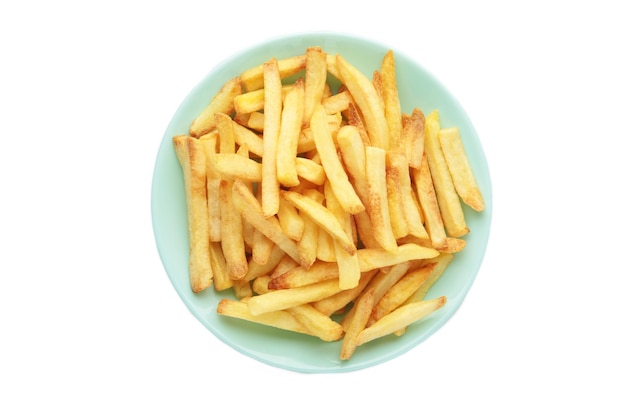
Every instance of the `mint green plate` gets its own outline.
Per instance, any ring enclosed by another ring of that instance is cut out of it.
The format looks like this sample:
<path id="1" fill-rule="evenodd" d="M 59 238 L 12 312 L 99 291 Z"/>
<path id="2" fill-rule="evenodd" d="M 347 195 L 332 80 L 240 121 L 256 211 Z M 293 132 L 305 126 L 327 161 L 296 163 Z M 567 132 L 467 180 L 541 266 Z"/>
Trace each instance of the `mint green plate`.
<path id="1" fill-rule="evenodd" d="M 439 81 L 401 51 L 389 46 L 343 34 L 325 33 L 313 33 L 296 35 L 266 42 L 234 55 L 215 68 L 190 92 L 173 117 L 162 139 L 154 169 L 151 204 L 154 234 L 162 262 L 174 288 L 193 315 L 220 340 L 240 352 L 261 362 L 277 367 L 305 373 L 330 373 L 354 371 L 386 362 L 416 347 L 445 324 L 458 309 L 472 285 L 479 270 L 487 244 L 491 221 L 492 204 L 490 179 L 487 164 L 478 136 L 461 106 Z M 172 145 L 172 137 L 177 134 L 187 133 L 190 123 L 226 81 L 249 67 L 260 64 L 272 57 L 279 59 L 304 53 L 307 46 L 320 46 L 329 53 L 340 53 L 368 76 L 379 68 L 383 55 L 390 49 L 394 49 L 398 85 L 404 112 L 410 113 L 416 105 L 426 114 L 435 109 L 439 110 L 442 127 L 459 126 L 469 158 L 486 201 L 486 210 L 478 214 L 465 206 L 466 219 L 471 231 L 467 238 L 467 246 L 454 260 L 436 285 L 431 288 L 427 298 L 445 295 L 449 300 L 443 308 L 424 320 L 411 326 L 402 337 L 388 336 L 359 347 L 349 361 L 339 361 L 340 342 L 324 342 L 315 338 L 219 316 L 216 312 L 217 302 L 224 297 L 233 297 L 232 292 L 217 293 L 211 288 L 197 295 L 192 292 L 189 284 L 187 218 L 182 173 Z"/>

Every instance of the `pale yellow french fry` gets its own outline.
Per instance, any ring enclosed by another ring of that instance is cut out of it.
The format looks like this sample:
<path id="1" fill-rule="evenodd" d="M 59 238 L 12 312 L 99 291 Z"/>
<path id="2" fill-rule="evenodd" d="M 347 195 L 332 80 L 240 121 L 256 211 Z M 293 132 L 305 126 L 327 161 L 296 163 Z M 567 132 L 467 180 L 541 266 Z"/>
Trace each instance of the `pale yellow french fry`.
<path id="1" fill-rule="evenodd" d="M 428 278 L 406 302 L 407 303 L 420 301 L 424 300 L 428 292 L 431 288 L 441 277 L 453 259 L 454 255 L 449 253 L 441 253 L 440 255 L 434 258 L 423 261 L 426 263 L 431 262 L 436 265 L 434 269 L 431 273 Z"/>
<path id="2" fill-rule="evenodd" d="M 422 156 L 424 152 L 424 140 L 425 118 L 423 112 L 418 108 L 414 108 L 413 112 L 409 115 L 403 115 L 402 120 L 402 126 L 400 143 L 400 147 L 405 151 L 408 161 L 410 167 L 418 170 L 421 168 Z"/>
<path id="3" fill-rule="evenodd" d="M 212 133 L 202 136 L 201 141 L 205 147 L 207 171 L 206 189 L 207 195 L 209 231 L 209 240 L 212 242 L 221 242 L 221 213 L 219 199 L 219 185 L 222 177 L 217 173 L 215 161 L 218 135 L 217 131 L 213 131 Z"/>
<path id="4" fill-rule="evenodd" d="M 269 276 L 265 275 L 266 276 L 260 276 L 255 279 L 251 281 L 252 285 L 252 289 L 255 294 L 264 294 L 270 291 L 267 286 L 271 279 Z"/>
<path id="5" fill-rule="evenodd" d="M 262 205 L 264 216 L 269 217 L 274 215 L 278 212 L 279 200 L 279 182 L 277 176 L 277 152 L 282 110 L 282 85 L 277 60 L 273 58 L 263 64 L 263 72 L 265 99 L 264 102 L 264 118 L 263 139 L 264 145 L 262 167 Z"/>
<path id="6" fill-rule="evenodd" d="M 277 215 L 278 217 L 280 226 L 287 237 L 297 242 L 301 239 L 304 229 L 304 221 L 293 204 L 285 199 L 281 195 L 280 199 L 280 203 Z"/>
<path id="7" fill-rule="evenodd" d="M 370 282 L 367 288 L 373 290 L 374 298 L 374 304 L 376 305 L 386 292 L 402 278 L 409 270 L 416 261 L 406 261 L 393 265 L 385 270 L 379 270 Z"/>
<path id="8" fill-rule="evenodd" d="M 328 121 L 327 116 L 321 104 L 318 104 L 311 118 L 311 127 L 317 150 L 326 173 L 327 179 L 331 185 L 336 196 L 344 210 L 352 214 L 358 213 L 364 210 L 363 204 L 359 198 L 350 182 L 343 166 L 338 156 L 332 135 L 328 126 Z"/>
<path id="9" fill-rule="evenodd" d="M 328 208 L 311 198 L 296 192 L 290 191 L 282 191 L 281 193 L 286 200 L 290 202 L 299 209 L 301 213 L 307 215 L 312 219 L 324 230 L 340 243 L 349 254 L 354 254 L 356 248 L 351 237 L 347 235 L 343 229 L 341 224 Z"/>
<path id="10" fill-rule="evenodd" d="M 332 54 L 327 54 L 326 58 L 327 60 L 327 72 L 337 79 L 341 83 L 342 83 L 341 74 L 340 76 L 339 70 L 337 67 L 336 59 L 336 55 Z"/>
<path id="11" fill-rule="evenodd" d="M 445 244 L 446 238 L 446 233 L 443 221 L 432 179 L 428 162 L 424 153 L 420 171 L 412 170 L 413 176 L 413 181 L 415 185 L 419 202 L 424 218 L 425 226 L 431 241 L 431 245 L 436 248 L 441 247 Z"/>
<path id="12" fill-rule="evenodd" d="M 336 260 L 339 272 L 339 285 L 342 290 L 353 288 L 357 286 L 361 275 L 357 253 L 349 254 L 342 245 L 338 241 L 334 241 L 334 247 Z M 350 214 L 344 211 L 340 204 L 329 183 L 325 183 L 324 192 L 326 202 L 326 206 L 337 219 L 341 225 L 346 235 L 352 235 L 352 228 L 350 220 Z"/>
<path id="13" fill-rule="evenodd" d="M 242 279 L 232 280 L 233 283 L 232 287 L 236 298 L 241 300 L 242 299 L 248 298 L 254 295 L 253 288 L 252 290 L 252 285 L 249 281 Z"/>
<path id="14" fill-rule="evenodd" d="M 439 115 L 438 111 L 434 109 L 426 118 L 424 144 L 426 154 L 443 221 L 448 236 L 455 237 L 461 237 L 468 233 L 469 229 L 466 223 L 464 213 L 461 205 L 461 201 L 456 191 L 440 144 L 439 135 L 440 128 Z"/>
<path id="15" fill-rule="evenodd" d="M 334 321 L 329 317 L 321 313 L 309 304 L 302 304 L 288 309 L 288 310 L 296 319 L 302 323 L 307 330 L 308 334 L 316 336 L 321 340 L 329 342 L 339 340 L 343 335 L 343 327 L 338 323 Z"/>
<path id="16" fill-rule="evenodd" d="M 218 314 L 251 322 L 294 332 L 303 333 L 307 333 L 305 326 L 290 313 L 286 311 L 274 311 L 263 314 L 253 315 L 250 312 L 247 303 L 242 301 L 227 299 L 223 299 L 218 303 L 217 310 Z"/>
<path id="17" fill-rule="evenodd" d="M 205 144 L 196 139 L 185 135 L 180 135 L 173 138 L 174 149 L 178 160 L 182 168 L 187 208 L 188 229 L 190 250 L 189 255 L 190 283 L 193 292 L 198 293 L 212 285 L 213 273 L 209 258 L 209 233 L 208 210 L 206 182 L 206 161 Z"/>
<path id="18" fill-rule="evenodd" d="M 303 123 L 308 124 L 317 105 L 321 103 L 326 85 L 327 79 L 327 62 L 326 53 L 320 47 L 309 47 L 306 51 L 306 64 L 305 68 L 306 72 L 305 84 L 304 107 L 304 112 Z"/>
<path id="19" fill-rule="evenodd" d="M 372 83 L 365 75 L 341 56 L 337 54 L 336 59 L 338 68 L 344 83 L 362 112 L 364 123 L 370 140 L 372 145 L 385 149 L 389 149 L 389 134 L 388 127 L 385 116 L 383 104 Z"/>
<path id="20" fill-rule="evenodd" d="M 229 115 L 222 113 L 216 113 L 214 117 L 215 117 L 216 128 L 218 132 L 219 136 L 219 153 L 224 154 L 234 154 L 236 149 L 235 132 L 234 134 L 233 122 Z"/>
<path id="21" fill-rule="evenodd" d="M 248 307 L 251 314 L 255 316 L 261 314 L 273 311 L 284 310 L 295 306 L 320 300 L 340 291 L 338 279 L 328 280 L 306 286 L 288 289 L 271 291 L 267 293 L 258 295 L 250 298 L 248 302 Z"/>
<path id="22" fill-rule="evenodd" d="M 384 249 L 392 253 L 397 251 L 397 245 L 391 223 L 387 193 L 386 176 L 386 151 L 381 148 L 373 146 L 365 147 L 366 175 L 368 183 L 368 190 L 367 205 L 366 209 L 372 224 L 372 234 L 380 246 Z"/>
<path id="23" fill-rule="evenodd" d="M 215 291 L 223 291 L 232 288 L 234 280 L 229 276 L 226 264 L 226 260 L 224 256 L 220 242 L 210 242 L 209 251 L 210 260 L 214 274 L 213 279 L 213 284 Z"/>
<path id="24" fill-rule="evenodd" d="M 253 280 L 258 277 L 267 275 L 275 269 L 275 268 L 284 257 L 290 258 L 289 256 L 285 255 L 284 251 L 277 246 L 272 243 L 272 249 L 269 256 L 265 260 L 263 264 L 256 262 L 254 258 L 250 258 L 248 265 L 248 271 L 246 275 L 243 279 L 249 281 Z"/>
<path id="25" fill-rule="evenodd" d="M 420 267 L 407 273 L 390 288 L 377 303 L 372 310 L 368 325 L 370 326 L 374 323 L 400 306 L 426 281 L 429 275 L 434 269 L 436 264 L 431 263 Z"/>
<path id="26" fill-rule="evenodd" d="M 306 62 L 306 55 L 301 55 L 299 56 L 294 56 L 278 60 L 277 65 L 281 80 L 282 79 L 296 74 L 305 68 Z M 241 82 L 247 92 L 257 90 L 264 87 L 264 74 L 263 65 L 258 65 L 243 72 L 240 76 Z"/>
<path id="27" fill-rule="evenodd" d="M 260 182 L 262 178 L 262 164 L 252 159 L 233 153 L 219 153 L 215 155 L 215 162 L 214 169 L 224 178 L 232 180 L 239 179 L 245 182 Z"/>
<path id="28" fill-rule="evenodd" d="M 209 132 L 214 129 L 216 125 L 215 118 L 215 113 L 221 113 L 230 114 L 234 109 L 234 98 L 243 92 L 241 79 L 238 76 L 227 81 L 215 95 L 208 104 L 202 111 L 192 122 L 189 129 L 190 135 L 197 138 Z"/>
<path id="29" fill-rule="evenodd" d="M 442 296 L 435 299 L 407 304 L 397 309 L 383 317 L 371 326 L 366 328 L 358 334 L 356 345 L 359 346 L 371 341 L 393 333 L 398 330 L 406 327 L 426 317 L 439 309 L 445 305 L 447 300 L 446 296 Z"/>
<path id="30" fill-rule="evenodd" d="M 279 183 L 287 187 L 295 186 L 299 184 L 299 179 L 296 167 L 297 148 L 303 120 L 304 102 L 305 93 L 303 80 L 299 78 L 292 89 L 285 97 L 278 140 L 276 160 L 276 170 Z"/>
<path id="31" fill-rule="evenodd" d="M 263 139 L 259 135 L 248 128 L 233 121 L 233 128 L 235 135 L 235 139 L 238 145 L 242 146 L 246 145 L 251 153 L 261 158 L 263 154 Z"/>
<path id="32" fill-rule="evenodd" d="M 439 253 L 436 249 L 430 248 L 412 243 L 408 243 L 398 246 L 398 250 L 394 253 L 383 249 L 373 249 L 367 248 L 358 250 L 360 269 L 363 272 L 371 270 L 391 266 L 403 262 L 413 260 L 428 259 L 436 257 Z"/>
<path id="33" fill-rule="evenodd" d="M 350 289 L 344 290 L 327 298 L 311 303 L 317 310 L 326 315 L 329 316 L 345 308 L 346 306 L 357 298 L 369 284 L 376 273 L 376 271 L 369 271 L 362 273 L 357 287 Z"/>
<path id="34" fill-rule="evenodd" d="M 456 127 L 441 129 L 439 132 L 439 138 L 442 150 L 451 175 L 456 190 L 460 198 L 470 207 L 476 211 L 483 211 L 485 208 L 484 198 L 478 185 L 463 145 L 459 129 Z"/>
<path id="35" fill-rule="evenodd" d="M 310 159 L 302 157 L 296 157 L 295 162 L 296 171 L 298 176 L 314 184 L 319 185 L 323 185 L 326 180 L 326 174 L 322 166 L 318 163 Z"/>
<path id="36" fill-rule="evenodd" d="M 235 206 L 233 202 L 232 186 L 233 182 L 226 180 L 222 180 L 220 184 L 219 193 L 221 211 L 222 229 L 227 232 L 223 233 L 221 243 L 226 262 L 228 273 L 233 279 L 241 279 L 246 275 L 248 264 L 245 248 L 245 244 L 243 236 L 243 221 L 240 212 Z"/>
<path id="37" fill-rule="evenodd" d="M 234 98 L 234 110 L 239 114 L 243 114 L 262 111 L 264 107 L 264 89 L 260 89 L 240 94 Z M 293 84 L 285 84 L 282 88 L 283 99 L 285 98 L 287 93 L 293 88 Z"/>
<path id="38" fill-rule="evenodd" d="M 384 104 L 385 116 L 389 130 L 389 144 L 390 149 L 394 149 L 399 146 L 401 141 L 402 129 L 402 113 L 397 85 L 396 76 L 395 58 L 392 50 L 389 50 L 384 56 L 382 62 L 380 72 L 382 87 L 382 96 Z"/>
<path id="39" fill-rule="evenodd" d="M 262 208 L 259 202 L 242 181 L 236 179 L 233 183 L 233 201 L 235 206 L 244 218 L 258 230 L 283 250 L 287 254 L 295 260 L 298 260 L 298 249 L 296 243 L 285 235 L 281 228 L 277 218 L 274 216 L 267 217 L 263 212 Z"/>
<path id="40" fill-rule="evenodd" d="M 335 249 L 334 239 L 323 227 L 318 227 L 318 239 L 317 258 L 322 261 L 336 263 L 337 259 Z"/>
<path id="41" fill-rule="evenodd" d="M 265 116 L 263 112 L 254 112 L 249 114 L 248 120 L 246 126 L 251 129 L 257 132 L 263 133 L 265 126 Z"/>
<path id="42" fill-rule="evenodd" d="M 339 271 L 336 263 L 332 262 L 317 261 L 307 269 L 301 266 L 293 268 L 275 277 L 273 277 L 269 285 L 269 289 L 276 290 L 300 287 L 332 279 L 335 279 L 339 277 Z"/>
<path id="43" fill-rule="evenodd" d="M 348 90 L 344 90 L 328 97 L 322 100 L 322 104 L 327 114 L 343 113 L 347 111 L 350 104 L 354 102 Z"/>
<path id="44" fill-rule="evenodd" d="M 349 323 L 345 329 L 345 333 L 340 352 L 340 360 L 347 360 L 351 358 L 355 351 L 358 343 L 358 338 L 366 326 L 373 307 L 373 292 L 367 289 L 359 298 L 354 307 L 354 312 Z"/>

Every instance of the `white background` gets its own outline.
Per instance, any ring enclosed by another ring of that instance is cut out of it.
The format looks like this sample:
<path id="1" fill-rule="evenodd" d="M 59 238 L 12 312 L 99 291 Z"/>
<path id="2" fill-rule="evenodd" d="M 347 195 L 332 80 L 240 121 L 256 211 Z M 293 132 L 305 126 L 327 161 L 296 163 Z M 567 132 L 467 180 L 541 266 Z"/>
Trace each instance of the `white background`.
<path id="1" fill-rule="evenodd" d="M 236 2 L 73 2 L 61 0 L 53 2 L 4 2 L 0 8 L 0 195 L 0 415 L 211 415 L 217 413 L 291 415 L 470 415 L 625 415 L 626 370 L 624 333 L 625 303 L 623 172 L 626 98 L 623 14 L 615 1 L 431 2 L 382 1 Z M 158 147 L 171 116 L 194 85 L 217 64 L 250 45 L 285 34 L 324 30 L 365 36 L 404 51 L 436 75 L 461 102 L 481 138 L 490 166 L 494 199 L 493 226 L 488 251 L 474 285 L 460 310 L 441 330 L 411 352 L 379 366 L 347 374 L 306 375 L 269 367 L 230 349 L 196 321 L 177 296 L 161 264 L 152 233 L 150 211 L 151 176 Z"/>

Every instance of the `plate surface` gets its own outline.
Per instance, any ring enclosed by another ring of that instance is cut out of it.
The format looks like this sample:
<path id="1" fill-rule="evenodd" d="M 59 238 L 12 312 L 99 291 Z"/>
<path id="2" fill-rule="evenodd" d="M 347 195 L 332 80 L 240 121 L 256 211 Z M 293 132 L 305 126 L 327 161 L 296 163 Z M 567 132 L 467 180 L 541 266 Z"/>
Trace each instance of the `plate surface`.
<path id="1" fill-rule="evenodd" d="M 352 371 L 380 364 L 396 357 L 414 348 L 443 326 L 458 309 L 473 283 L 481 265 L 489 236 L 492 206 L 491 185 L 487 163 L 478 137 L 462 107 L 443 85 L 417 63 L 393 47 L 343 34 L 315 33 L 298 35 L 269 41 L 246 50 L 230 58 L 214 69 L 190 92 L 173 117 L 162 139 L 154 169 L 151 207 L 154 233 L 160 257 L 173 286 L 192 314 L 220 340 L 245 355 L 272 366 L 307 373 L 328 373 Z M 177 134 L 187 133 L 191 122 L 226 81 L 249 67 L 260 64 L 272 57 L 279 59 L 304 53 L 308 46 L 321 46 L 327 53 L 339 53 L 367 75 L 380 67 L 383 55 L 390 49 L 394 49 L 398 85 L 403 111 L 408 113 L 417 106 L 426 114 L 437 108 L 442 127 L 459 126 L 466 150 L 485 199 L 486 210 L 479 214 L 464 206 L 466 219 L 471 231 L 466 238 L 467 246 L 453 261 L 439 281 L 431 289 L 427 298 L 445 295 L 448 299 L 447 305 L 422 321 L 411 326 L 402 337 L 388 336 L 359 347 L 349 361 L 339 361 L 340 342 L 327 343 L 312 337 L 248 323 L 235 319 L 218 316 L 215 307 L 222 297 L 233 297 L 231 292 L 217 293 L 211 288 L 195 295 L 189 287 L 187 218 L 182 172 L 172 145 L 172 137 Z"/>

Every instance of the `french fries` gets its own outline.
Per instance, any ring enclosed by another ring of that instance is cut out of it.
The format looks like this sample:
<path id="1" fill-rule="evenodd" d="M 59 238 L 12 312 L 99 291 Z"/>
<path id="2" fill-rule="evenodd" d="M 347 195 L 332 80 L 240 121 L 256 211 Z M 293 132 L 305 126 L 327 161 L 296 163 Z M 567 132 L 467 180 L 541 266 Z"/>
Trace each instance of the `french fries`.
<path id="1" fill-rule="evenodd" d="M 339 342 L 338 359 L 348 361 L 364 343 L 393 334 L 400 336 L 413 324 L 446 306 L 446 296 L 428 300 L 428 290 L 444 275 L 455 254 L 464 250 L 468 231 L 462 204 L 477 212 L 485 211 L 485 202 L 468 160 L 458 127 L 441 127 L 437 109 L 425 116 L 420 107 L 401 108 L 393 51 L 387 51 L 371 79 L 342 56 L 313 45 L 297 56 L 279 59 L 271 57 L 227 81 L 189 126 L 189 132 L 173 137 L 173 145 L 183 172 L 190 248 L 189 259 L 190 288 L 196 294 L 210 287 L 224 295 L 216 309 L 219 315 L 311 336 L 325 342 Z M 332 92 L 328 77 L 332 76 L 342 84 Z"/>

